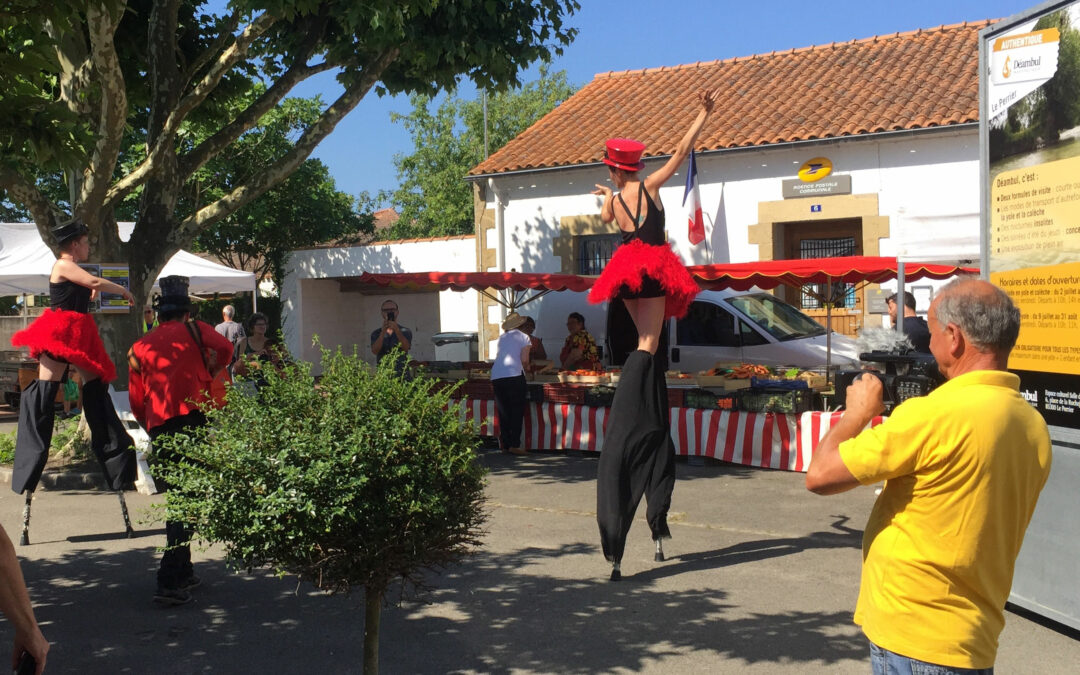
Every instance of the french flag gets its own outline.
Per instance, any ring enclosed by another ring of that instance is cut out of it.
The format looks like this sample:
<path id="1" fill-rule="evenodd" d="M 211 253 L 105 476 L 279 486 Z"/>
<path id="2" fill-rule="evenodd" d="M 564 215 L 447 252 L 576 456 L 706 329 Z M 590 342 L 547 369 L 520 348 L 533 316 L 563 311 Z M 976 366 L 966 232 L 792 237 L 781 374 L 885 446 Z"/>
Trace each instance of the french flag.
<path id="1" fill-rule="evenodd" d="M 691 244 L 696 245 L 702 242 L 705 238 L 704 221 L 701 204 L 695 157 L 692 149 L 689 160 L 689 168 L 684 196 L 683 204 L 688 210 L 688 237 Z"/>

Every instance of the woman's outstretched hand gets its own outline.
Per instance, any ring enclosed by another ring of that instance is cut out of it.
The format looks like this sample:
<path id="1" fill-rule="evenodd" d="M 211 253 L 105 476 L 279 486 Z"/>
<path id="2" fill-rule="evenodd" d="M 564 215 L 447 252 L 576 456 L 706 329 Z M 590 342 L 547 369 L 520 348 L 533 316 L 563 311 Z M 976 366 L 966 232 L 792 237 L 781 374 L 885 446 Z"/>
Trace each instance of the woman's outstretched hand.
<path id="1" fill-rule="evenodd" d="M 592 190 L 591 194 L 603 196 L 606 200 L 612 196 L 612 189 L 607 186 L 599 184 L 594 184 L 596 189 Z"/>
<path id="2" fill-rule="evenodd" d="M 697 97 L 702 108 L 707 113 L 711 113 L 719 96 L 719 88 L 715 88 L 715 89 L 698 92 Z"/>

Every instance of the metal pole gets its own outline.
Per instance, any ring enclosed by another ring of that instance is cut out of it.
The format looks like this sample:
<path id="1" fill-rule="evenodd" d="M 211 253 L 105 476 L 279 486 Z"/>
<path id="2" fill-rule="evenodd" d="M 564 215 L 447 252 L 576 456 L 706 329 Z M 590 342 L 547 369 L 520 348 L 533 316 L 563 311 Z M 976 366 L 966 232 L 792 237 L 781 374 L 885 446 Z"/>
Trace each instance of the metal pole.
<path id="1" fill-rule="evenodd" d="M 896 307 L 896 324 L 894 328 L 898 338 L 904 337 L 903 326 L 903 320 L 905 304 L 904 302 L 905 284 L 905 279 L 906 275 L 904 262 L 899 257 L 897 260 L 897 282 Z"/>
<path id="2" fill-rule="evenodd" d="M 826 387 L 831 381 L 831 337 L 832 333 L 831 320 L 831 312 L 833 301 L 833 286 L 831 277 L 828 277 L 827 286 L 826 301 L 827 319 L 826 323 L 827 333 L 827 351 L 826 374 Z"/>

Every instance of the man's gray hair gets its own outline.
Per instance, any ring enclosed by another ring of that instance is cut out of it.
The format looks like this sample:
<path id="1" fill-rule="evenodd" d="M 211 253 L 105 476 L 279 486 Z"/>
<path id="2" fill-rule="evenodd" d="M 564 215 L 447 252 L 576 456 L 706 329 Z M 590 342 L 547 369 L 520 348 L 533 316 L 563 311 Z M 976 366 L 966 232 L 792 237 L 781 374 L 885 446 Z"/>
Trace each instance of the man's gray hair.
<path id="1" fill-rule="evenodd" d="M 978 291 L 971 278 L 960 278 L 949 283 L 938 291 L 938 304 L 936 310 L 936 319 L 943 326 L 949 323 L 957 325 L 978 350 L 1008 353 L 1015 345 L 1020 329 L 1020 311 L 1006 292 L 995 286 L 987 293 Z"/>
<path id="2" fill-rule="evenodd" d="M 234 318 L 235 311 L 234 307 L 231 305 L 225 305 L 222 310 L 223 316 L 228 320 L 232 320 L 233 316 Z"/>

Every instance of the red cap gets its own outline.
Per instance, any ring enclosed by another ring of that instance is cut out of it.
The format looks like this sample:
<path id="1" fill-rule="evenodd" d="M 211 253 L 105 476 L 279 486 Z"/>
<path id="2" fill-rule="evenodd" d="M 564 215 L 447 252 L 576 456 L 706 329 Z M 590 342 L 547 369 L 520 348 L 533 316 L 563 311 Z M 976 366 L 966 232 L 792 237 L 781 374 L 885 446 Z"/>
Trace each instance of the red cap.
<path id="1" fill-rule="evenodd" d="M 612 167 L 629 171 L 640 171 L 644 166 L 641 157 L 645 149 L 645 145 L 638 141 L 624 138 L 614 138 L 606 141 L 606 150 L 602 161 Z"/>

